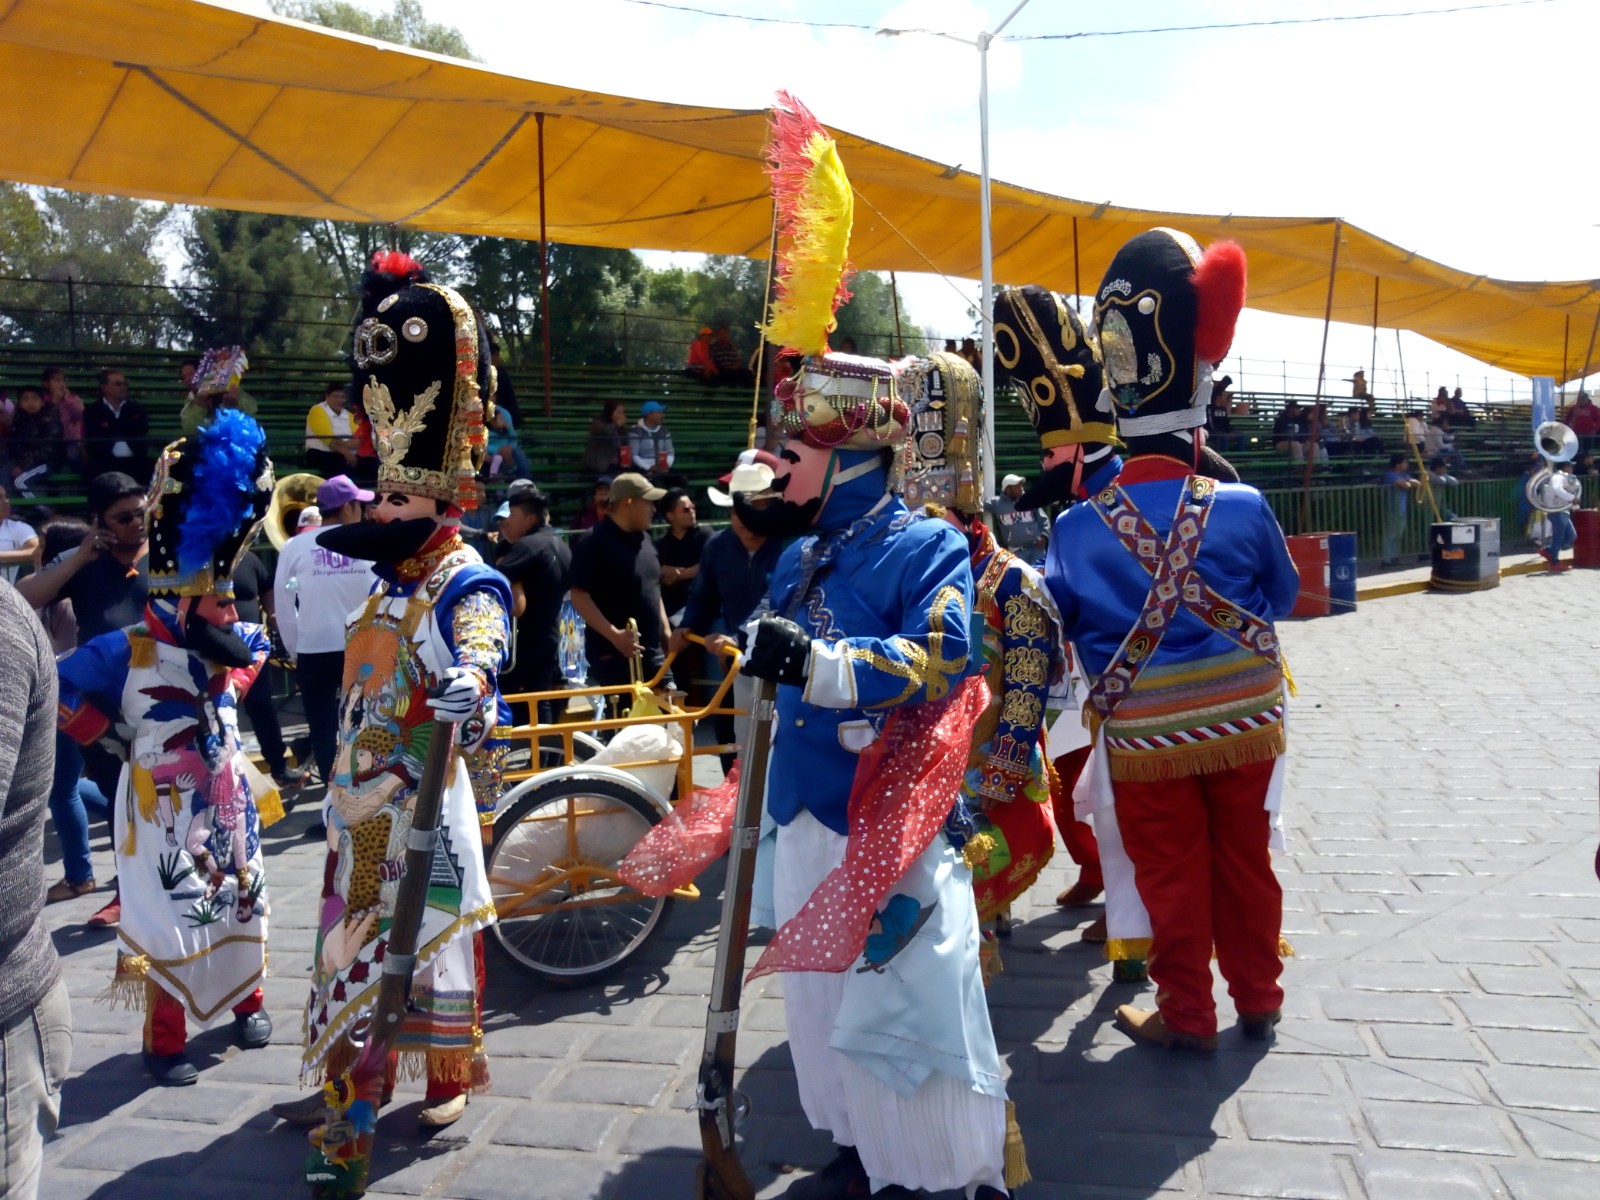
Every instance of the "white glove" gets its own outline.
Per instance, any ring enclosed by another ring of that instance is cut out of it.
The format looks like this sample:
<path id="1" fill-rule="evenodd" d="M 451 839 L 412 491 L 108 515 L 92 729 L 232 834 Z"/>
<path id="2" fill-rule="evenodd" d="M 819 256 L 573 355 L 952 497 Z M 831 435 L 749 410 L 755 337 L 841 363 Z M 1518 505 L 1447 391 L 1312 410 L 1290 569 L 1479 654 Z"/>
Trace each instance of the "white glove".
<path id="1" fill-rule="evenodd" d="M 454 667 L 448 670 L 437 693 L 428 699 L 428 703 L 433 710 L 435 719 L 459 724 L 478 713 L 482 699 L 479 682 L 475 676 L 464 668 Z"/>

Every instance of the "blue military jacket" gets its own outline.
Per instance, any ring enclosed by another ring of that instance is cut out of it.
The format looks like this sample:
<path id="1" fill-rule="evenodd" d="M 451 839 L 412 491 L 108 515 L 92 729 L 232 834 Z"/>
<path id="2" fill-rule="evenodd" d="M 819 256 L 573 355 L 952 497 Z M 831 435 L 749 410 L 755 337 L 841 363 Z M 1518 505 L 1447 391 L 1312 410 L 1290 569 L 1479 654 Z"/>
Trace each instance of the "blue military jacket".
<path id="1" fill-rule="evenodd" d="M 806 685 L 780 685 L 767 802 L 774 821 L 786 826 L 803 806 L 835 833 L 848 834 L 848 804 L 860 752 L 875 739 L 889 710 L 900 704 L 939 700 L 980 665 L 970 653 L 973 585 L 966 540 L 946 522 L 913 516 L 897 497 L 891 497 L 869 514 L 841 530 L 808 537 L 788 546 L 771 575 L 771 611 L 794 620 L 814 638 Z"/>

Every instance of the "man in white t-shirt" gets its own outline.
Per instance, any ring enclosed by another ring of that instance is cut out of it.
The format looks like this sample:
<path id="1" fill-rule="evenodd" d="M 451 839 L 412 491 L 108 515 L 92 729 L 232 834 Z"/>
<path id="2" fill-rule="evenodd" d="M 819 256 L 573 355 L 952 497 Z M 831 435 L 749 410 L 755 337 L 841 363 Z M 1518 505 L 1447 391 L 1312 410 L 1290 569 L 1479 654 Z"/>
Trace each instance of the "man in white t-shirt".
<path id="1" fill-rule="evenodd" d="M 4 487 L 0 485 L 0 576 L 14 584 L 23 565 L 31 563 L 39 540 L 36 531 L 31 525 L 13 518 L 9 495 Z"/>
<path id="2" fill-rule="evenodd" d="M 346 620 L 364 604 L 376 578 L 369 562 L 348 558 L 319 546 L 316 539 L 326 527 L 362 522 L 365 504 L 372 502 L 375 494 L 358 488 L 348 475 L 338 474 L 327 480 L 317 491 L 317 504 L 323 524 L 302 530 L 283 546 L 273 583 L 277 620 L 284 647 L 295 664 L 317 768 L 325 784 L 330 777 L 339 722 L 339 699 L 342 691 Z"/>
<path id="3" fill-rule="evenodd" d="M 305 461 L 308 469 L 325 477 L 330 477 L 354 467 L 357 453 L 355 418 L 347 406 L 347 391 L 342 383 L 330 383 L 325 390 L 323 400 L 308 411 L 305 432 Z"/>

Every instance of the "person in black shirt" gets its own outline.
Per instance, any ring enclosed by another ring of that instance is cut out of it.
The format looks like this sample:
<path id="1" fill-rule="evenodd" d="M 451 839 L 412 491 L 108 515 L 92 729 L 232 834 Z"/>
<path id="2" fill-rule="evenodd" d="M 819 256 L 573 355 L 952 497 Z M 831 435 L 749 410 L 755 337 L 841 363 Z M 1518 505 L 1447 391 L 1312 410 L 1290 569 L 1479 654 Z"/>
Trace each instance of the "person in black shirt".
<path id="1" fill-rule="evenodd" d="M 251 726 L 257 737 L 263 759 L 275 783 L 282 789 L 298 788 L 304 779 L 304 770 L 287 767 L 286 747 L 274 699 L 275 671 L 269 662 L 246 694 L 241 706 L 249 717 Z M 235 568 L 233 575 L 236 608 L 241 622 L 271 626 L 274 618 L 272 576 L 260 558 L 252 551 L 246 551 Z"/>
<path id="2" fill-rule="evenodd" d="M 655 502 L 666 496 L 666 489 L 654 487 L 639 473 L 625 472 L 612 481 L 607 515 L 573 548 L 570 581 L 572 604 L 587 626 L 586 645 L 591 686 L 616 686 L 630 683 L 630 658 L 641 654 L 644 678 L 651 678 L 663 664 L 665 631 L 668 624 L 661 597 L 661 568 L 654 546 L 646 535 Z M 629 632 L 628 621 L 635 621 L 638 633 Z"/>
<path id="3" fill-rule="evenodd" d="M 711 532 L 697 524 L 697 512 L 693 501 L 685 489 L 675 488 L 668 491 L 657 507 L 668 524 L 668 530 L 655 540 L 656 553 L 662 568 L 662 598 L 669 619 L 677 616 L 687 602 L 705 545 L 711 538 Z"/>
<path id="4" fill-rule="evenodd" d="M 502 549 L 495 565 L 511 584 L 516 639 L 514 664 L 499 677 L 502 694 L 551 691 L 562 685 L 559 649 L 559 614 L 568 588 L 573 556 L 565 541 L 548 526 L 548 498 L 536 487 L 514 487 L 498 522 Z M 558 720 L 556 700 L 539 702 L 538 722 L 548 724 Z"/>
<path id="5" fill-rule="evenodd" d="M 129 398 L 126 376 L 121 370 L 106 368 L 99 372 L 100 398 L 85 407 L 83 422 L 85 475 L 92 480 L 103 473 L 118 471 L 130 476 L 142 486 L 147 485 L 153 470 L 147 442 L 149 430 L 148 414 L 140 403 Z"/>

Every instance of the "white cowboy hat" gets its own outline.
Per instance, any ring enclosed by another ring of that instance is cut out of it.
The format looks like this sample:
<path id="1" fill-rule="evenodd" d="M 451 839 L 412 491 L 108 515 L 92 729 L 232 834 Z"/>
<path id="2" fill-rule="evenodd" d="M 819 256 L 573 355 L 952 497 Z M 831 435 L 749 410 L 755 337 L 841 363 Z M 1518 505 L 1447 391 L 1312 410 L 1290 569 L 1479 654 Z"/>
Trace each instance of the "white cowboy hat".
<path id="1" fill-rule="evenodd" d="M 775 456 L 764 450 L 746 450 L 741 453 L 733 471 L 721 477 L 720 481 L 729 488 L 726 492 L 714 487 L 708 487 L 707 491 L 712 503 L 720 507 L 730 507 L 734 504 L 733 493 L 753 494 L 768 491 L 773 483 L 779 463 Z"/>

